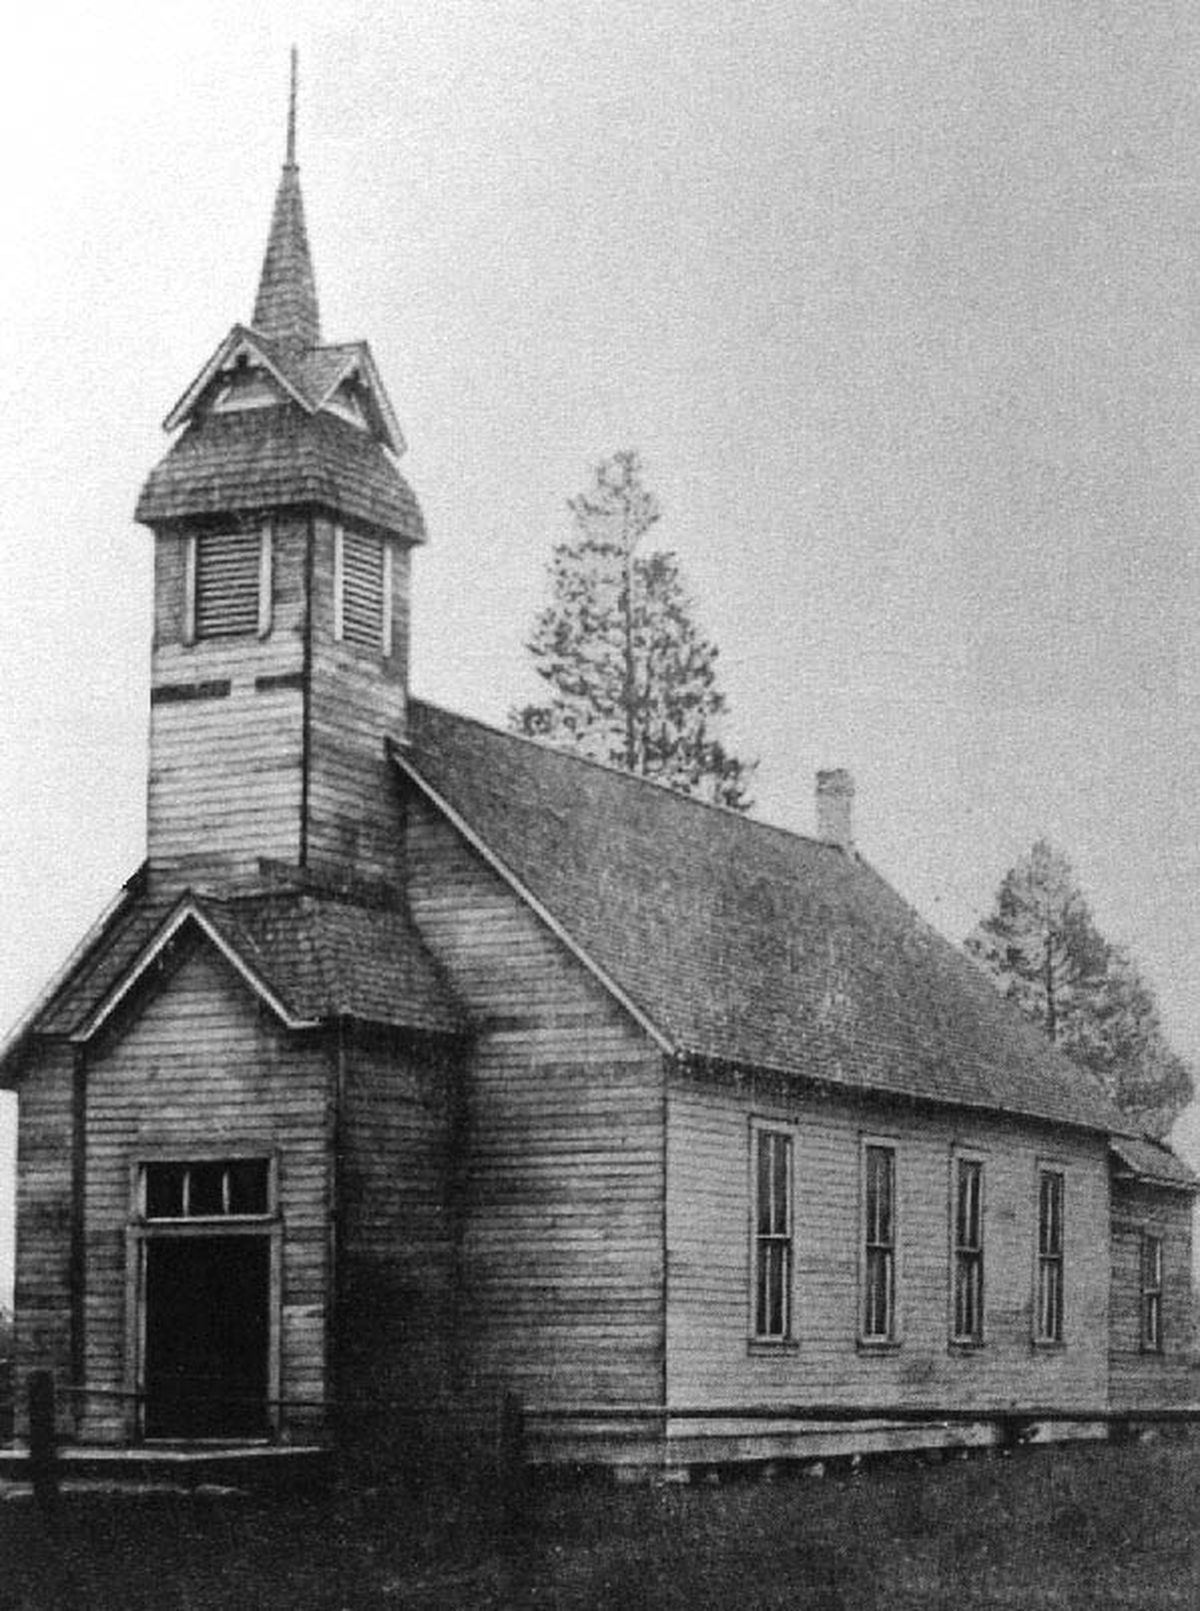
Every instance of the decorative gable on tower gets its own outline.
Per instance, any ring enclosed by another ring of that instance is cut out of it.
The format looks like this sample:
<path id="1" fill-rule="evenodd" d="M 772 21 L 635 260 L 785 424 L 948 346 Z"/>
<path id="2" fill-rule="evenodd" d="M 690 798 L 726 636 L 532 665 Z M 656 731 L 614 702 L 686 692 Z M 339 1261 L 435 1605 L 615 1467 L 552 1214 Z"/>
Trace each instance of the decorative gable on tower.
<path id="1" fill-rule="evenodd" d="M 367 342 L 321 343 L 318 302 L 295 153 L 295 62 L 294 55 L 286 156 L 276 195 L 251 325 L 236 324 L 169 412 L 163 428 L 182 434 L 143 486 L 135 516 L 148 525 L 282 507 L 322 508 L 414 544 L 425 539 L 419 507 L 394 461 L 405 452 L 404 438 Z"/>

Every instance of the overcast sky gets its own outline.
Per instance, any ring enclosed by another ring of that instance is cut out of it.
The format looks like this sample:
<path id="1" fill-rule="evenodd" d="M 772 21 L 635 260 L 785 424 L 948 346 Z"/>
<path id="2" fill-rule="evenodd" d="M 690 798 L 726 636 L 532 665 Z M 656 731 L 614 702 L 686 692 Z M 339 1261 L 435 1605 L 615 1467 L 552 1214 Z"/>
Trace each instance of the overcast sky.
<path id="1" fill-rule="evenodd" d="M 928 919 L 959 940 L 987 908 L 1004 870 L 1042 834 L 1070 855 L 1105 933 L 1132 948 L 1159 990 L 1178 1049 L 1200 1058 L 1200 927 L 1197 432 L 1200 421 L 1200 11 L 1191 0 L 781 0 L 510 0 L 133 5 L 20 7 L 8 22 L 0 85 L 0 173 L 4 214 L 0 538 L 0 1027 L 10 1022 L 143 855 L 150 538 L 130 521 L 138 484 L 166 446 L 158 423 L 234 320 L 248 320 L 284 143 L 288 45 L 301 47 L 299 156 L 326 337 L 370 339 L 409 442 L 404 468 L 424 504 L 432 540 L 415 561 L 414 686 L 423 696 L 495 722 L 535 691 L 522 651 L 551 543 L 569 534 L 565 503 L 603 454 L 636 445 L 666 512 L 656 535 L 678 553 L 720 655 L 734 747 L 758 758 L 758 813 L 807 832 L 815 769 L 839 763 L 855 772 L 859 847 Z"/>

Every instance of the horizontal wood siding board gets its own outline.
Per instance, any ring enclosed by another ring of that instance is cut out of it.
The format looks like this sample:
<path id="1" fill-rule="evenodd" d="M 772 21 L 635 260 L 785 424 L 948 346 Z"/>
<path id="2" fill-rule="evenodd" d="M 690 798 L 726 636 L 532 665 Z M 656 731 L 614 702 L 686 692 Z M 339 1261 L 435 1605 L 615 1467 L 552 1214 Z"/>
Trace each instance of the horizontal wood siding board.
<path id="1" fill-rule="evenodd" d="M 1015 1401 L 1091 1405 L 1104 1402 L 1107 1391 L 1107 1170 L 1104 1141 L 1031 1123 L 969 1114 L 924 1116 L 812 1096 L 739 1095 L 676 1076 L 671 1083 L 668 1126 L 668 1394 L 674 1404 L 912 1402 L 1003 1407 Z M 790 1347 L 750 1346 L 750 1116 L 786 1127 L 794 1138 L 794 1334 Z M 859 1346 L 859 1176 L 861 1140 L 872 1133 L 894 1143 L 897 1153 L 899 1347 L 872 1352 Z M 985 1343 L 976 1350 L 950 1347 L 949 1163 L 955 1148 L 983 1157 L 985 1169 Z M 1037 1160 L 1045 1156 L 1063 1161 L 1067 1174 L 1066 1348 L 1036 1350 L 1031 1342 Z"/>
<path id="2" fill-rule="evenodd" d="M 458 1345 L 474 1382 L 512 1387 L 532 1402 L 563 1402 L 586 1399 L 656 1402 L 662 1387 L 662 1060 L 659 1050 L 565 946 L 446 821 L 416 794 L 407 801 L 409 897 L 414 919 L 479 1028 L 471 1050 L 466 1082 Z"/>

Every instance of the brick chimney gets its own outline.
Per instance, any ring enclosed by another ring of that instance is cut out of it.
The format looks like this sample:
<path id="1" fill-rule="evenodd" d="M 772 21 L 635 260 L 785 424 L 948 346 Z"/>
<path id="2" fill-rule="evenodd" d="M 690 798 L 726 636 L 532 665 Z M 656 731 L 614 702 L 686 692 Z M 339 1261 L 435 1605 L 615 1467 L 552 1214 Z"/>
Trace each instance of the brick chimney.
<path id="1" fill-rule="evenodd" d="M 853 850 L 852 810 L 855 789 L 852 775 L 847 769 L 818 770 L 816 786 L 816 814 L 818 838 L 847 852 Z"/>

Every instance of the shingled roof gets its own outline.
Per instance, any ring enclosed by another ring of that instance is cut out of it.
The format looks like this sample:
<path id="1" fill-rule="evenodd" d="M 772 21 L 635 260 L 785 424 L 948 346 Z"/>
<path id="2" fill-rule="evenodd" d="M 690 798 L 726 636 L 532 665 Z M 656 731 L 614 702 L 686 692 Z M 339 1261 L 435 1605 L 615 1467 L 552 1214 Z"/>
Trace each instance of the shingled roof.
<path id="1" fill-rule="evenodd" d="M 279 888 L 221 897 L 194 894 L 152 897 L 135 885 L 31 1020 L 24 1033 L 62 1037 L 86 1036 L 89 1025 L 123 994 L 157 952 L 162 939 L 195 913 L 283 1006 L 292 1020 L 316 1023 L 344 1017 L 371 1024 L 437 1033 L 459 1033 L 465 1025 L 463 1013 L 442 973 L 403 909 L 391 904 L 341 898 L 335 893 L 307 887 Z"/>
<path id="2" fill-rule="evenodd" d="M 1091 1079 L 1062 1056 L 1006 1002 L 964 953 L 934 932 L 871 867 L 854 854 L 677 795 L 661 787 L 416 701 L 410 704 L 409 742 L 395 753 L 402 768 L 460 821 L 481 847 L 541 905 L 574 943 L 681 1055 L 749 1069 L 774 1070 L 836 1086 L 1022 1115 L 1111 1133 L 1129 1128 Z"/>
<path id="3" fill-rule="evenodd" d="M 466 1026 L 463 1013 L 441 972 L 403 909 L 392 906 L 371 906 L 300 890 L 235 899 L 202 898 L 197 904 L 233 946 L 257 965 L 298 1017 L 319 1020 L 347 1017 L 374 1024 L 438 1032 L 459 1032 Z"/>
<path id="4" fill-rule="evenodd" d="M 290 85 L 285 159 L 277 191 L 255 305 L 253 326 L 286 349 L 304 350 L 316 346 L 320 340 L 319 311 L 296 158 L 296 132 L 298 57 L 295 46 L 290 54 Z"/>
<path id="5" fill-rule="evenodd" d="M 254 328 L 286 349 L 307 349 L 320 344 L 319 311 L 297 167 L 290 154 L 280 178 L 252 321 Z"/>
<path id="6" fill-rule="evenodd" d="M 1200 1189 L 1200 1182 L 1195 1174 L 1166 1144 L 1145 1136 L 1137 1137 L 1120 1136 L 1113 1139 L 1111 1149 L 1119 1178 L 1131 1178 L 1154 1185 L 1195 1192 Z"/>
<path id="7" fill-rule="evenodd" d="M 425 540 L 425 525 L 414 493 L 389 457 L 370 438 L 351 424 L 326 413 L 310 414 L 294 404 L 195 419 L 147 478 L 136 506 L 136 519 L 152 526 L 188 517 L 233 514 L 271 508 L 312 507 L 377 526 L 413 543 Z"/>

